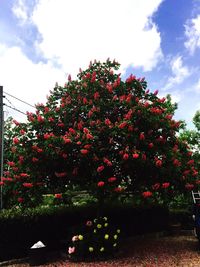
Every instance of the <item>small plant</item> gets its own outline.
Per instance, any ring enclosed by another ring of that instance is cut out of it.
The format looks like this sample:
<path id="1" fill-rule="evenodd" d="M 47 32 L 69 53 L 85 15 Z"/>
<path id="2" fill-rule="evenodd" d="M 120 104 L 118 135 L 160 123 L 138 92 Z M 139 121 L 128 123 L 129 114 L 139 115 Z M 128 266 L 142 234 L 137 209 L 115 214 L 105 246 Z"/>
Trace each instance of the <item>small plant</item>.
<path id="1" fill-rule="evenodd" d="M 105 258 L 109 256 L 113 256 L 113 255 L 118 249 L 119 243 L 120 229 L 115 228 L 111 226 L 109 222 L 107 217 L 100 217 L 93 220 L 88 220 L 83 227 L 82 227 L 73 235 L 68 248 L 67 252 L 71 260 L 91 260 Z"/>

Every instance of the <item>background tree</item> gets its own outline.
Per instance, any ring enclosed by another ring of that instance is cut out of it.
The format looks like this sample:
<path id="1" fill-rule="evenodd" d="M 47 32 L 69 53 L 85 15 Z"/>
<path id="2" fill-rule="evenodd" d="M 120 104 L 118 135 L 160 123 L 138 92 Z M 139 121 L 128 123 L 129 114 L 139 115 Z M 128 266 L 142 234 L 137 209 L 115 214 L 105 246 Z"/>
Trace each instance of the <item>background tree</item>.
<path id="1" fill-rule="evenodd" d="M 194 130 L 188 130 L 187 128 L 183 130 L 180 134 L 180 139 L 185 142 L 189 145 L 193 153 L 193 158 L 195 162 L 195 166 L 198 171 L 200 168 L 200 111 L 197 111 L 194 116 L 193 121 L 195 128 Z M 200 176 L 198 180 L 197 178 L 197 183 L 200 183 Z"/>

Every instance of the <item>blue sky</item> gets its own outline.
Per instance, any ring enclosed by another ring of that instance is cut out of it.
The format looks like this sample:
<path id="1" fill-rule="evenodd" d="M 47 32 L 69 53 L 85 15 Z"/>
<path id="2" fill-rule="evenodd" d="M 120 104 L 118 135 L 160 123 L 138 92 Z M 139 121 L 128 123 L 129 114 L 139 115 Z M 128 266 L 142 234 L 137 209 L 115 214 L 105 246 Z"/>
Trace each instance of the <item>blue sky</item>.
<path id="1" fill-rule="evenodd" d="M 21 98 L 31 104 L 45 101 L 46 96 L 55 83 L 64 84 L 67 74 L 72 74 L 72 78 L 76 78 L 79 68 L 86 68 L 90 60 L 96 59 L 103 61 L 109 57 L 115 59 L 121 63 L 121 71 L 124 78 L 131 73 L 139 77 L 146 77 L 149 89 L 153 91 L 158 89 L 161 96 L 171 94 L 173 101 L 178 102 L 178 109 L 176 113 L 176 119 L 186 120 L 188 127 L 192 128 L 192 118 L 197 110 L 200 109 L 200 68 L 199 64 L 200 52 L 200 0 L 108 0 L 83 0 L 0 0 L 0 85 L 4 86 L 4 91 Z M 31 108 L 7 96 L 5 103 L 23 111 L 30 110 Z M 24 116 L 5 107 L 6 116 L 11 115 L 20 121 Z"/>

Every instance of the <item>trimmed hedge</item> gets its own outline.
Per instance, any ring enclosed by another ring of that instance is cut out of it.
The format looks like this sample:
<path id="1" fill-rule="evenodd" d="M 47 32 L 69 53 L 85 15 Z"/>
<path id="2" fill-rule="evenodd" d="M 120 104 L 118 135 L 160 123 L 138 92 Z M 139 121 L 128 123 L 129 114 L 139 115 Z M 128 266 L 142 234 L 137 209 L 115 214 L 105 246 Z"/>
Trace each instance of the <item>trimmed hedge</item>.
<path id="1" fill-rule="evenodd" d="M 4 212 L 0 212 L 0 260 L 5 260 L 13 258 L 22 257 L 26 256 L 30 247 L 36 242 L 40 240 L 46 244 L 48 249 L 51 250 L 59 249 L 67 247 L 67 243 L 71 237 L 71 233 L 76 226 L 83 223 L 89 219 L 94 219 L 97 215 L 97 206 L 74 207 L 68 208 L 70 207 L 42 207 L 34 209 L 28 209 L 23 211 L 17 210 L 5 210 Z M 107 206 L 104 210 L 103 215 L 109 217 L 110 222 L 114 225 L 121 228 L 123 236 L 127 236 L 146 233 L 150 232 L 167 230 L 169 215 L 167 209 L 157 206 L 155 207 L 135 208 L 131 206 L 122 206 Z"/>
<path id="2" fill-rule="evenodd" d="M 193 229 L 194 225 L 194 222 L 192 218 L 192 211 L 184 209 L 173 209 L 171 210 L 170 211 L 170 217 L 169 215 L 170 223 L 173 224 L 180 223 L 181 225 L 181 229 L 188 230 L 189 230 Z"/>

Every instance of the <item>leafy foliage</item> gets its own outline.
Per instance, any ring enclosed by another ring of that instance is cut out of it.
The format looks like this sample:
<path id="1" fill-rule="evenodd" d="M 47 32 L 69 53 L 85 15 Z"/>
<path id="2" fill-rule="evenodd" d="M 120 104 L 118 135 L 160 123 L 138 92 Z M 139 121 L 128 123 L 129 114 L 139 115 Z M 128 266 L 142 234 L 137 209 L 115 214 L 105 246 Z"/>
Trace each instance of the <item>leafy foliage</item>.
<path id="1" fill-rule="evenodd" d="M 46 104 L 37 104 L 35 113 L 27 113 L 28 123 L 15 122 L 13 142 L 7 157 L 7 168 L 3 184 L 7 197 L 7 205 L 12 205 L 17 203 L 21 205 L 35 205 L 41 201 L 43 192 L 53 192 L 55 198 L 61 198 L 64 191 L 78 185 L 82 190 L 86 189 L 98 199 L 100 204 L 106 199 L 112 199 L 118 197 L 119 193 L 125 190 L 130 191 L 141 198 L 164 199 L 171 197 L 177 192 L 182 192 L 193 189 L 197 184 L 195 183 L 198 172 L 194 165 L 192 154 L 187 144 L 176 136 L 183 123 L 176 121 L 172 117 L 177 106 L 172 104 L 169 96 L 162 98 L 157 97 L 158 91 L 150 92 L 147 88 L 147 83 L 144 78 L 141 79 L 131 75 L 124 82 L 117 72 L 120 64 L 109 60 L 104 63 L 97 62 L 91 63 L 88 69 L 79 73 L 77 80 L 72 80 L 69 75 L 67 83 L 63 86 L 56 85 L 50 93 Z"/>

